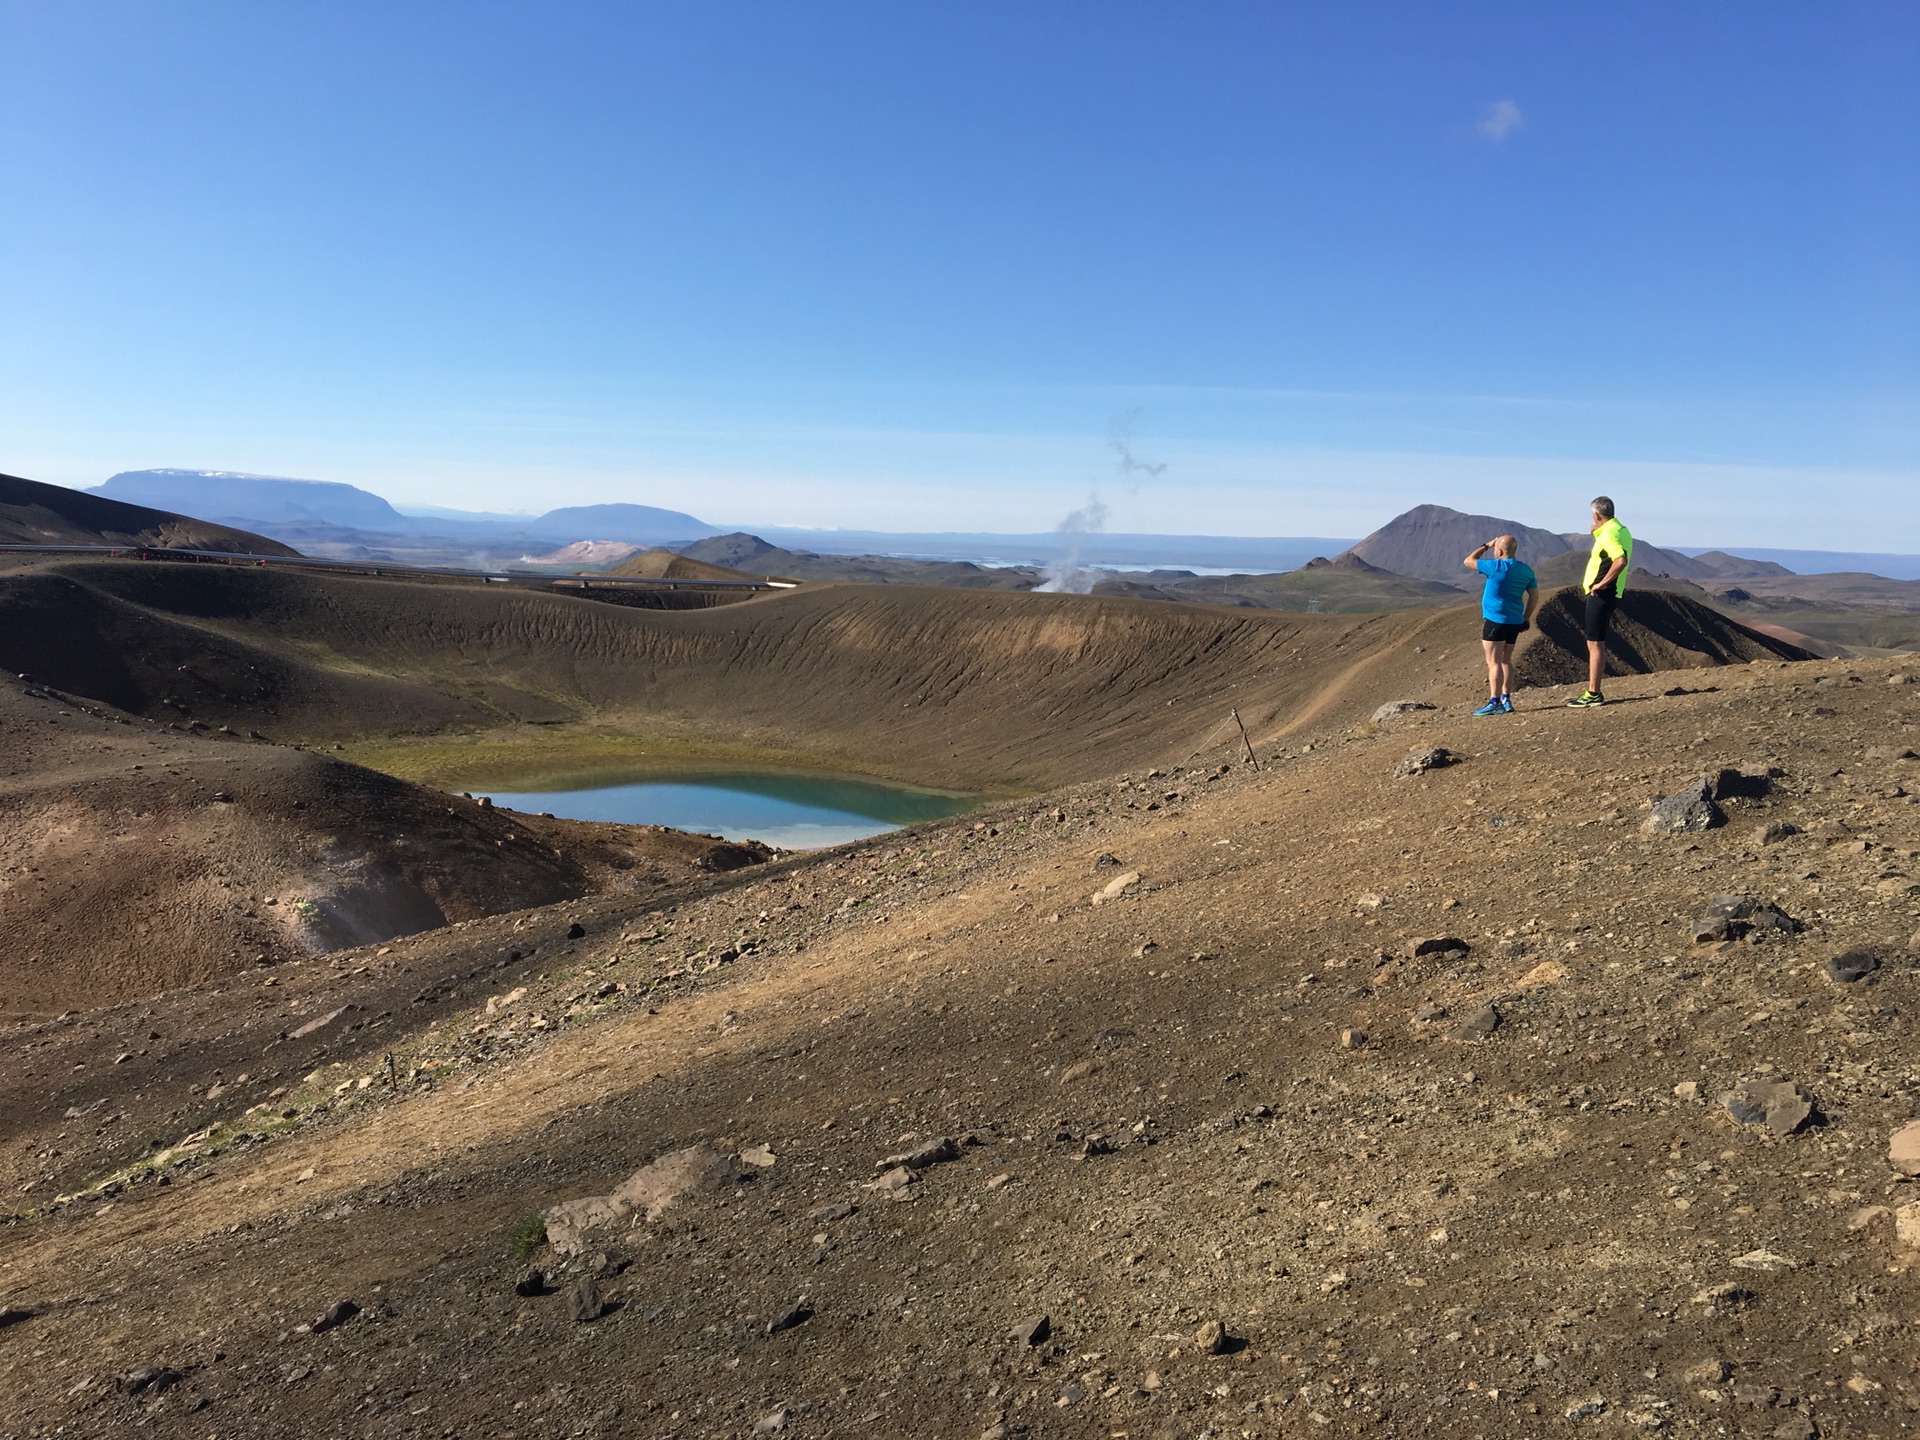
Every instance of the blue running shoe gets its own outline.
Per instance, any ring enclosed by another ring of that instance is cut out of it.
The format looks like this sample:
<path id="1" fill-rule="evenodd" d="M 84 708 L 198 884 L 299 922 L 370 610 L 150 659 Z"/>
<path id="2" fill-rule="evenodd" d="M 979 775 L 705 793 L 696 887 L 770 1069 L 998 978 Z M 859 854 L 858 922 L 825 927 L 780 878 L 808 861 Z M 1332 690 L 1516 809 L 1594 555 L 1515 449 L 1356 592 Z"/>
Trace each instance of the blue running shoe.
<path id="1" fill-rule="evenodd" d="M 1501 713 L 1512 713 L 1514 708 L 1512 703 L 1510 694 L 1504 693 L 1499 697 L 1501 708 Z"/>
<path id="2" fill-rule="evenodd" d="M 1495 696 L 1470 713 L 1475 717 L 1490 716 L 1505 713 L 1499 696 Z"/>

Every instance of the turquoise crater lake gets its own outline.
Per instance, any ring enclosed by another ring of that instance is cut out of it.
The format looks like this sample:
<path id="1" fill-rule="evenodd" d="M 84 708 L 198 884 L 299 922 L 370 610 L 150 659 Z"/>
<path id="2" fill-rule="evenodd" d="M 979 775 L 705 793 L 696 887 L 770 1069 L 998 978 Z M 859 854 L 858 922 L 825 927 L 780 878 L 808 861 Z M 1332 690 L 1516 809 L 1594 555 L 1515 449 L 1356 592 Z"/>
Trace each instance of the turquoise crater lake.
<path id="1" fill-rule="evenodd" d="M 959 813 L 975 803 L 968 797 L 853 778 L 758 772 L 729 772 L 678 776 L 551 791 L 482 791 L 498 806 L 529 813 L 546 813 L 570 819 L 658 825 L 737 840 L 754 839 L 781 849 L 815 849 L 861 839 L 906 825 Z"/>

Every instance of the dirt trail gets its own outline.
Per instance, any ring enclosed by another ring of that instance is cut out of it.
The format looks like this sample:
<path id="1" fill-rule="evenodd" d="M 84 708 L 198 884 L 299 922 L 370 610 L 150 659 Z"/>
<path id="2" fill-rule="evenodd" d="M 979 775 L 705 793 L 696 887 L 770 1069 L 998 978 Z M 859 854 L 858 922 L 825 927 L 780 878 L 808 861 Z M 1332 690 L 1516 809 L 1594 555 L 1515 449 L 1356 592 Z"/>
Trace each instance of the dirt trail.
<path id="1" fill-rule="evenodd" d="M 1618 681 L 1616 705 L 1581 713 L 1534 693 L 1515 717 L 1472 721 L 1462 700 L 1373 731 L 1318 731 L 1312 752 L 1266 745 L 1267 770 L 1233 769 L 1225 741 L 1196 768 L 1091 781 L 831 855 L 726 877 L 651 906 L 607 896 L 569 906 L 587 934 L 562 942 L 557 915 L 500 916 L 287 972 L 299 1016 L 384 985 L 470 975 L 456 1002 L 418 1007 L 209 1105 L 181 1072 L 112 1062 L 131 1027 L 262 1025 L 280 990 L 215 985 L 9 1037 L 0 1084 L 63 1096 L 128 1075 L 120 1106 L 164 1145 L 125 1189 L 47 1209 L 38 1183 L 0 1236 L 0 1299 L 39 1312 L 0 1331 L 0 1371 L 21 1433 L 440 1434 L 742 1436 L 900 1433 L 1538 1436 L 1569 1422 L 1680 1434 L 1908 1434 L 1920 1410 L 1911 1358 L 1920 1308 L 1893 1211 L 1917 1196 L 1883 1161 L 1888 1134 L 1915 1115 L 1920 852 L 1918 671 L 1877 663 L 1737 666 L 1667 697 L 1671 677 Z M 576 1323 L 569 1294 L 518 1297 L 511 1235 L 541 1206 L 599 1192 L 648 1159 L 699 1140 L 774 1161 L 563 1268 L 562 1291 L 593 1264 L 610 1311 Z M 1724 801 L 1727 825 L 1688 835 L 1643 834 L 1643 801 L 1726 764 L 1777 767 L 1772 794 Z M 19 1188 L 115 1130 L 114 1107 L 10 1129 L 0 1160 Z M 1789 1079 L 1815 1097 L 1817 1119 L 1783 1140 L 1733 1118 L 1718 1098 L 1746 1079 Z M 1711 896 L 1737 890 L 1779 903 L 1805 930 L 1699 945 L 1690 926 Z M 864 1188 L 884 1157 L 943 1134 L 970 1139 L 898 1194 Z M 1450 747 L 1464 762 L 1411 780 L 1391 771 L 1410 745 Z M 112 1376 L 153 1361 L 185 1377 L 160 1393 L 117 1393 Z M 1857 984 L 1827 979 L 1827 959 L 1864 949 L 1882 966 Z M 324 1334 L 298 1328 L 347 1297 L 362 1313 Z M 1210 1320 L 1243 1341 L 1214 1356 L 1194 1336 Z M 399 1086 L 357 1088 L 392 1052 Z M 1030 1346 L 1013 1330 L 1043 1312 L 1051 1334 Z M 769 1322 L 803 1303 L 811 1318 L 769 1335 Z"/>

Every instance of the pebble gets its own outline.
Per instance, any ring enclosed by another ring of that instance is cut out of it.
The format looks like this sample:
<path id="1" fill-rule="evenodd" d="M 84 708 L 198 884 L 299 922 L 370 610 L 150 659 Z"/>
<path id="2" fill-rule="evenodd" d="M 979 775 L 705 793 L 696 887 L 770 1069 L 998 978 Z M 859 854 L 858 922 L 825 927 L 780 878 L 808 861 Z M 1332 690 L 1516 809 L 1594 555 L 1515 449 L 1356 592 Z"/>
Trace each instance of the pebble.
<path id="1" fill-rule="evenodd" d="M 1868 951 L 1854 950 L 1831 957 L 1826 961 L 1824 969 L 1828 979 L 1838 984 L 1851 984 L 1865 979 L 1880 968 L 1881 962 L 1877 956 Z"/>
<path id="2" fill-rule="evenodd" d="M 605 1312 L 606 1306 L 600 1294 L 597 1280 L 590 1275 L 581 1277 L 574 1286 L 572 1292 L 573 1317 L 577 1323 L 587 1323 L 599 1319 Z"/>
<path id="3" fill-rule="evenodd" d="M 1672 1089 L 1674 1096 L 1681 1101 L 1691 1103 L 1697 1103 L 1700 1098 L 1700 1081 L 1684 1081 L 1675 1084 Z"/>
<path id="4" fill-rule="evenodd" d="M 1489 1038 L 1499 1027 L 1501 1018 L 1495 1006 L 1488 1001 L 1463 1018 L 1452 1032 L 1456 1039 L 1475 1041 Z"/>
<path id="5" fill-rule="evenodd" d="M 1409 777 L 1457 764 L 1461 757 L 1444 747 L 1429 747 L 1411 750 L 1397 764 L 1394 771 L 1395 777 Z"/>
<path id="6" fill-rule="evenodd" d="M 1920 1175 L 1920 1119 L 1909 1122 L 1894 1132 L 1889 1141 L 1888 1158 L 1895 1169 L 1906 1175 Z"/>
<path id="7" fill-rule="evenodd" d="M 1223 1323 L 1217 1320 L 1208 1320 L 1197 1329 L 1194 1338 L 1194 1344 L 1206 1354 L 1215 1356 L 1228 1353 L 1233 1347 L 1232 1340 Z"/>
<path id="8" fill-rule="evenodd" d="M 1374 724 L 1387 723 L 1408 713 L 1433 710 L 1437 708 L 1433 703 L 1419 700 L 1397 700 L 1384 703 L 1376 709 L 1371 717 Z"/>
<path id="9" fill-rule="evenodd" d="M 525 1298 L 539 1297 L 549 1292 L 549 1276 L 543 1268 L 535 1267 L 529 1269 L 515 1284 L 515 1294 Z"/>
<path id="10" fill-rule="evenodd" d="M 150 1363 L 131 1368 L 115 1378 L 115 1388 L 128 1394 L 140 1394 L 149 1391 L 160 1391 L 171 1387 L 183 1378 L 179 1372 L 164 1364 Z"/>
<path id="11" fill-rule="evenodd" d="M 1461 954 L 1470 953 L 1471 947 L 1465 941 L 1453 936 L 1440 936 L 1422 939 L 1415 943 L 1413 953 L 1415 958 L 1421 958 L 1432 955 L 1445 955 L 1457 952 Z"/>
<path id="12" fill-rule="evenodd" d="M 1639 828 L 1646 834 L 1674 834 L 1704 831 L 1725 824 L 1726 816 L 1712 798 L 1713 783 L 1705 776 L 1672 795 L 1656 797 L 1650 811 Z"/>
<path id="13" fill-rule="evenodd" d="M 805 1304 L 798 1304 L 768 1322 L 767 1333 L 771 1335 L 781 1333 L 803 1324 L 814 1316 L 814 1310 Z"/>
<path id="14" fill-rule="evenodd" d="M 1565 1411 L 1565 1418 L 1570 1421 L 1578 1421 L 1598 1417 L 1606 1411 L 1608 1402 L 1596 1396 L 1573 1404 Z"/>
<path id="15" fill-rule="evenodd" d="M 37 1312 L 30 1307 L 14 1304 L 0 1304 L 0 1329 L 32 1319 Z"/>
<path id="16" fill-rule="evenodd" d="M 789 1413 L 784 1407 L 758 1418 L 754 1426 L 754 1433 L 759 1434 L 775 1433 L 785 1429 L 788 1422 Z"/>
<path id="17" fill-rule="evenodd" d="M 875 1170 L 890 1170 L 900 1166 L 915 1171 L 940 1163 L 956 1160 L 961 1157 L 958 1142 L 952 1137 L 948 1136 L 929 1142 L 910 1151 L 887 1157 L 876 1163 Z"/>
<path id="18" fill-rule="evenodd" d="M 1717 1385 L 1728 1379 L 1732 1372 L 1732 1366 L 1725 1361 L 1717 1358 L 1710 1358 L 1701 1361 L 1688 1368 L 1684 1373 L 1683 1378 L 1687 1383 L 1697 1385 Z"/>
<path id="19" fill-rule="evenodd" d="M 850 1218 L 857 1212 L 857 1206 L 849 1202 L 833 1202 L 812 1212 L 810 1218 L 815 1221 L 831 1223 Z"/>
<path id="20" fill-rule="evenodd" d="M 1029 1347 L 1036 1347 L 1046 1342 L 1051 1334 L 1051 1324 L 1049 1315 L 1042 1313 L 1027 1317 L 1014 1326 L 1012 1332 L 1013 1338 Z"/>
<path id="21" fill-rule="evenodd" d="M 1368 1037 L 1364 1031 L 1356 1028 L 1345 1028 L 1340 1033 L 1340 1043 L 1343 1048 L 1352 1050 L 1362 1048 L 1366 1043 Z"/>
<path id="22" fill-rule="evenodd" d="M 1744 1124 L 1763 1124 L 1777 1137 L 1784 1138 L 1798 1131 L 1813 1114 L 1815 1099 L 1796 1082 L 1782 1081 L 1747 1080 L 1721 1098 L 1723 1106 L 1734 1119 Z"/>
<path id="23" fill-rule="evenodd" d="M 1790 822 L 1782 822 L 1777 821 L 1765 824 L 1759 827 L 1755 834 L 1756 841 L 1762 845 L 1775 844 L 1801 833 L 1800 827 Z"/>
<path id="24" fill-rule="evenodd" d="M 347 1323 L 361 1312 L 361 1307 L 352 1299 L 343 1299 L 334 1303 L 317 1319 L 313 1322 L 311 1328 L 314 1333 L 321 1333 Z"/>

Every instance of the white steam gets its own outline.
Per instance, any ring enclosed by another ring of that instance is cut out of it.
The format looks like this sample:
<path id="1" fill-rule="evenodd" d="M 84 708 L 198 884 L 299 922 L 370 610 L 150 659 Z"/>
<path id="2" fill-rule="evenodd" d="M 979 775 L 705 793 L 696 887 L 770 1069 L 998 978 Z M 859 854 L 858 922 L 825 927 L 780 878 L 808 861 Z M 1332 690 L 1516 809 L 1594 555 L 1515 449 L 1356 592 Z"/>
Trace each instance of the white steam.
<path id="1" fill-rule="evenodd" d="M 1089 593 L 1105 572 L 1083 565 L 1081 559 L 1085 537 L 1103 532 L 1109 512 L 1097 492 L 1090 494 L 1087 505 L 1068 514 L 1055 529 L 1063 540 L 1063 553 L 1045 566 L 1046 581 L 1035 589 L 1044 593 Z"/>

